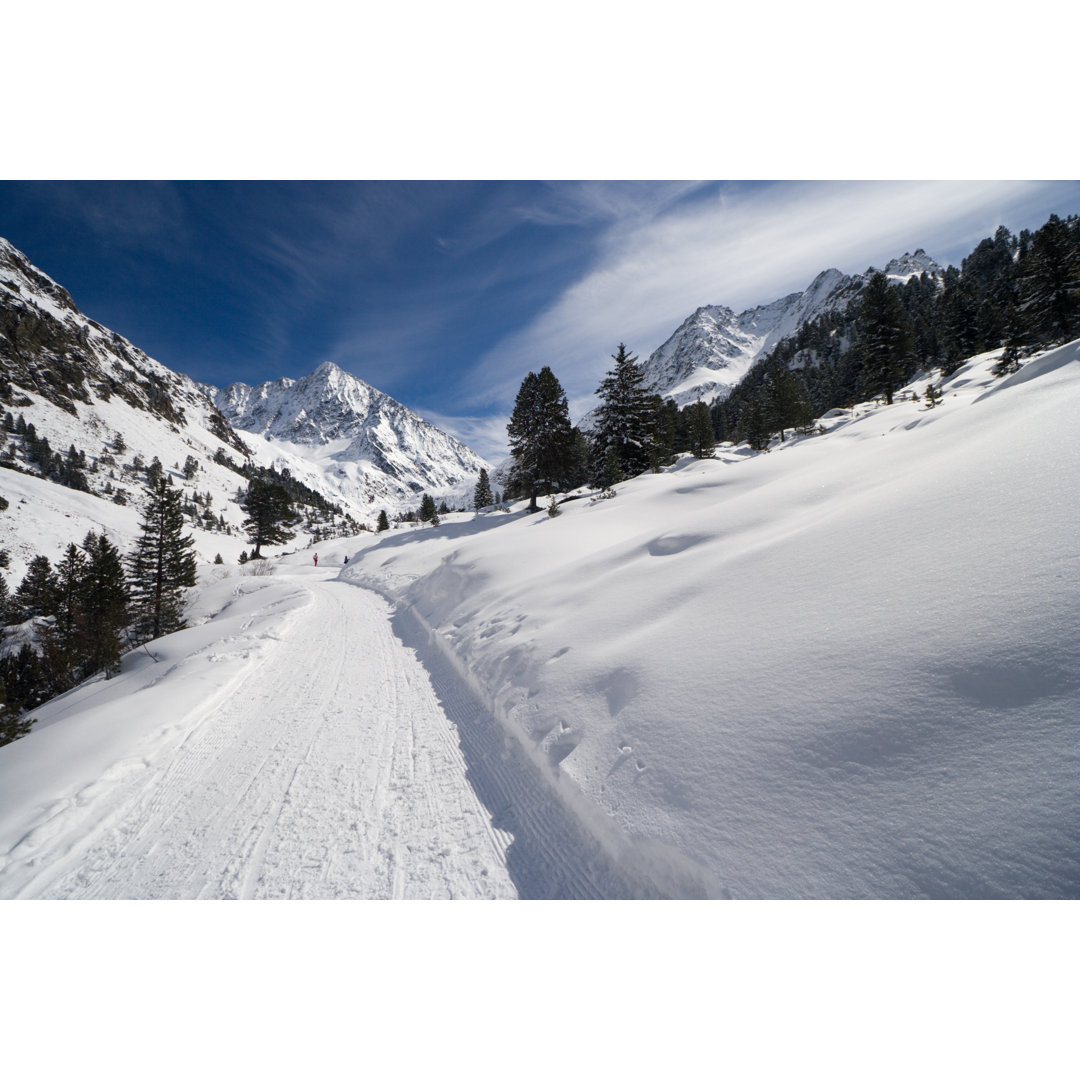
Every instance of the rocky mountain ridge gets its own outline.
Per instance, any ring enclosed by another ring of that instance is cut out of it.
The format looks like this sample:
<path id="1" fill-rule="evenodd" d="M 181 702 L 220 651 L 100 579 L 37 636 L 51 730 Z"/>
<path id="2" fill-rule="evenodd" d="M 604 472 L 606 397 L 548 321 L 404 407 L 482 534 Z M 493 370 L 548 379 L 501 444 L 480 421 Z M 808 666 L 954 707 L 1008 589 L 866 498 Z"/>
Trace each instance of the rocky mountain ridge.
<path id="1" fill-rule="evenodd" d="M 801 326 L 827 312 L 845 309 L 858 295 L 875 268 L 871 267 L 864 274 L 848 275 L 834 268 L 820 272 L 805 289 L 737 314 L 730 308 L 722 305 L 699 306 L 643 364 L 646 388 L 683 406 L 698 400 L 710 402 L 731 392 L 753 364 L 781 340 L 796 333 Z M 897 285 L 922 272 L 940 278 L 944 270 L 921 249 L 889 261 L 884 272 Z"/>

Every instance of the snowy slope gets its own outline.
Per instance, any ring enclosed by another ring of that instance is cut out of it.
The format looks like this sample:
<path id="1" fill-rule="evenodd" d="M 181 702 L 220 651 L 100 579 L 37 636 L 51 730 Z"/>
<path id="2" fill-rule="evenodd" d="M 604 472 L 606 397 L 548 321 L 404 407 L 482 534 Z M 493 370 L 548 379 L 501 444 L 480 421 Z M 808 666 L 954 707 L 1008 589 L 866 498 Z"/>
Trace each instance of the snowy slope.
<path id="1" fill-rule="evenodd" d="M 76 491 L 9 468 L 0 468 L 0 492 L 12 506 L 0 516 L 0 546 L 10 551 L 9 585 L 17 584 L 29 559 L 40 553 L 54 560 L 68 543 L 80 543 L 89 529 L 104 530 L 125 551 L 138 533 L 139 514 L 148 490 L 133 465 L 139 457 L 147 465 L 157 456 L 187 496 L 210 494 L 212 513 L 223 516 L 237 536 L 194 528 L 198 555 L 209 561 L 218 551 L 235 559 L 245 542 L 238 532 L 244 514 L 234 498 L 247 481 L 213 459 L 219 451 L 235 462 L 243 461 L 244 446 L 195 382 L 166 368 L 127 341 L 80 313 L 65 290 L 0 238 L 0 375 L 8 385 L 0 410 L 21 416 L 62 455 L 71 445 L 87 454 L 89 486 L 101 497 Z M 192 481 L 185 481 L 180 470 L 189 455 L 200 466 Z M 112 500 L 116 491 L 122 492 L 128 504 L 120 507 Z M 116 449 L 116 435 L 122 435 L 126 448 Z"/>
<path id="2" fill-rule="evenodd" d="M 830 311 L 843 310 L 858 294 L 874 268 L 868 269 L 865 274 L 848 276 L 835 269 L 824 270 L 806 289 L 736 315 L 729 307 L 708 305 L 699 308 L 644 362 L 645 387 L 683 406 L 697 400 L 712 401 L 729 393 L 759 357 L 763 356 L 781 340 L 796 333 L 802 325 Z M 884 271 L 890 280 L 899 284 L 923 272 L 939 277 L 943 270 L 921 249 L 890 261 Z"/>
<path id="3" fill-rule="evenodd" d="M 945 383 L 945 403 L 932 411 L 913 401 L 826 417 L 828 434 L 797 440 L 765 455 L 729 447 L 713 462 L 684 458 L 674 469 L 621 484 L 616 500 L 567 502 L 560 517 L 494 514 L 471 523 L 396 535 L 365 551 L 344 572 L 406 605 L 506 726 L 547 766 L 553 786 L 625 860 L 676 894 L 748 897 L 1080 897 L 1079 786 L 1076 725 L 1080 710 L 1080 596 L 1076 571 L 1080 342 L 1033 359 L 1019 374 L 997 382 L 988 373 L 993 356 L 975 358 Z"/>
<path id="4" fill-rule="evenodd" d="M 416 658 L 392 636 L 384 602 L 372 594 L 332 581 L 334 565 L 317 570 L 306 555 L 279 563 L 277 576 L 243 576 L 234 568 L 218 569 L 191 613 L 195 626 L 127 655 L 122 675 L 107 682 L 96 679 L 43 707 L 31 735 L 0 749 L 0 898 L 511 898 L 517 894 L 505 868 L 508 835 L 497 830 L 469 783 L 456 732 Z"/>
<path id="5" fill-rule="evenodd" d="M 437 498 L 466 503 L 485 462 L 460 442 L 427 422 L 385 394 L 328 361 L 300 380 L 282 379 L 252 387 L 239 382 L 221 390 L 205 388 L 234 427 L 255 436 L 266 445 L 261 454 L 269 453 L 299 476 L 306 476 L 331 498 L 342 499 L 363 510 L 373 522 L 379 510 L 415 509 L 424 490 Z M 261 453 L 250 440 L 252 451 Z"/>

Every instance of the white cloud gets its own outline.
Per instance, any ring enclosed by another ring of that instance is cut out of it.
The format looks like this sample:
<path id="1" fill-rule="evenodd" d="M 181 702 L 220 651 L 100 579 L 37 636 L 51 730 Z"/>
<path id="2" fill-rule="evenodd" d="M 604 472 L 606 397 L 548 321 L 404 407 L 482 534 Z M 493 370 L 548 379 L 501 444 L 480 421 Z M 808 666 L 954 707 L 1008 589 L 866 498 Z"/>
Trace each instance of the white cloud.
<path id="1" fill-rule="evenodd" d="M 905 182 L 784 183 L 731 193 L 722 188 L 716 198 L 671 208 L 633 224 L 615 223 L 602 242 L 592 270 L 567 290 L 532 323 L 498 344 L 476 366 L 467 384 L 471 406 L 508 407 L 525 373 L 548 364 L 580 409 L 594 389 L 620 341 L 645 359 L 698 305 L 723 303 L 738 311 L 804 288 L 817 272 L 831 266 L 854 273 L 921 246 L 940 261 L 954 250 L 967 249 L 1001 223 L 1013 225 L 1009 215 L 1021 207 L 1049 212 L 1052 185 L 1025 181 Z"/>

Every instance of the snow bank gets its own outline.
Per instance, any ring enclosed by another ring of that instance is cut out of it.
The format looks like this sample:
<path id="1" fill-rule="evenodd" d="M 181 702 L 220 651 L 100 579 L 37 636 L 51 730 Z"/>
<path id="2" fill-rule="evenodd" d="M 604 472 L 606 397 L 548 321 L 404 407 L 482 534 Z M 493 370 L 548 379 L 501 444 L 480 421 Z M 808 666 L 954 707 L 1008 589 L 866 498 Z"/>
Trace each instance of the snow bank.
<path id="1" fill-rule="evenodd" d="M 361 547 L 342 575 L 412 607 L 510 730 L 546 760 L 554 788 L 592 808 L 593 824 L 619 833 L 646 860 L 651 851 L 674 852 L 695 862 L 709 894 L 742 897 L 1080 897 L 1076 720 L 1080 713 L 1080 619 L 1076 567 L 1080 342 L 1037 358 L 1006 381 L 989 376 L 995 353 L 973 359 L 944 384 L 945 402 L 932 411 L 913 401 L 831 415 L 826 434 L 790 442 L 766 455 L 727 451 L 714 461 L 682 460 L 670 470 L 621 485 L 616 500 L 567 502 L 560 515 L 454 516 L 437 529 L 401 531 Z M 658 880 L 668 873 L 666 857 L 654 866 Z"/>

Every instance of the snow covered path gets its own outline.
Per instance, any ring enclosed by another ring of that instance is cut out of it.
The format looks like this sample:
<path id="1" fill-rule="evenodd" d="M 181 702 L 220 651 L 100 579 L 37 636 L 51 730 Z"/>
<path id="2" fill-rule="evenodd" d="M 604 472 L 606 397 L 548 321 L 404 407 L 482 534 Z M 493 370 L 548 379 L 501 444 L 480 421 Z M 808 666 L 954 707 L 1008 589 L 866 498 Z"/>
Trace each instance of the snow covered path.
<path id="1" fill-rule="evenodd" d="M 514 897 L 517 893 L 504 864 L 510 836 L 495 829 L 467 780 L 457 735 L 438 702 L 423 666 L 392 634 L 387 603 L 373 593 L 330 580 L 320 571 L 300 579 L 312 598 L 281 629 L 284 638 L 247 665 L 228 693 L 189 729 L 179 745 L 158 738 L 158 750 L 113 764 L 100 779 L 62 800 L 0 860 L 0 896 L 55 898 L 387 898 Z"/>

